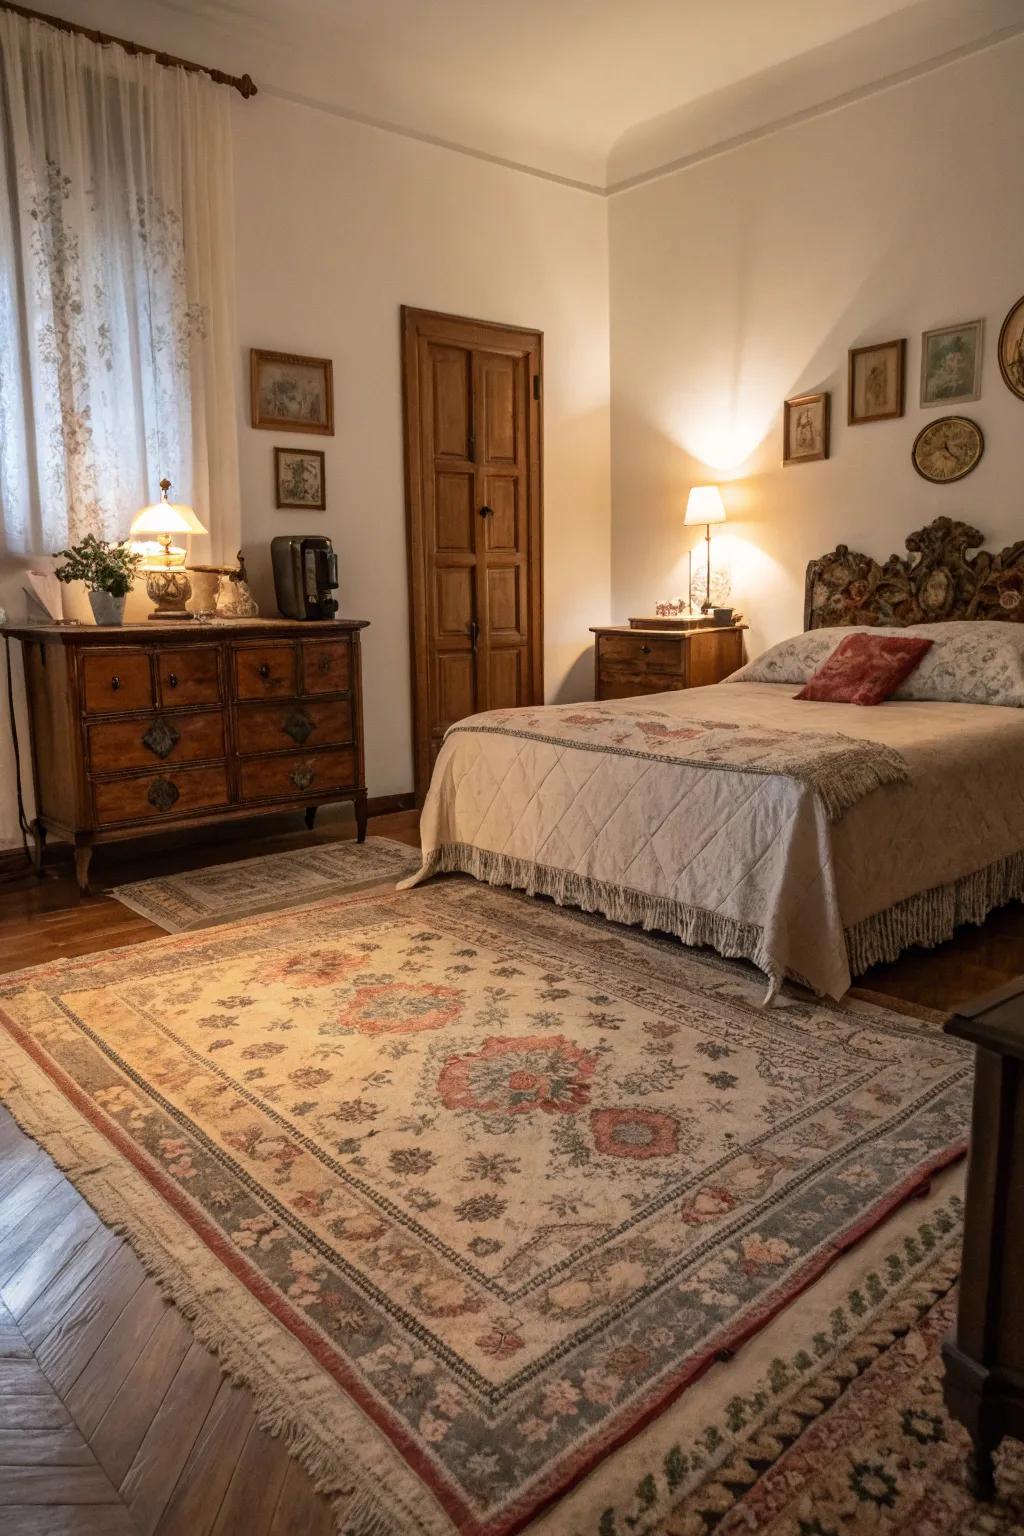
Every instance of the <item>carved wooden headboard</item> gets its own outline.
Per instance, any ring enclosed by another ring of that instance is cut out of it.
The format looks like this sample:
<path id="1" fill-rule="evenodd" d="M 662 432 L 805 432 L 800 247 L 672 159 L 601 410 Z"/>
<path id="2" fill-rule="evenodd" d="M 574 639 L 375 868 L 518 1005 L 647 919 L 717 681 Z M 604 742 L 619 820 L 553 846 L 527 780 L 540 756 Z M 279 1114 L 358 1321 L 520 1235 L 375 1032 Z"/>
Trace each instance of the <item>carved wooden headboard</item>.
<path id="1" fill-rule="evenodd" d="M 978 619 L 1024 621 L 1024 540 L 993 554 L 981 548 L 984 536 L 970 525 L 941 516 L 926 527 L 906 537 L 907 556 L 891 555 L 884 565 L 843 545 L 808 564 L 806 576 L 804 630 L 840 625 L 907 625 L 925 622 Z"/>

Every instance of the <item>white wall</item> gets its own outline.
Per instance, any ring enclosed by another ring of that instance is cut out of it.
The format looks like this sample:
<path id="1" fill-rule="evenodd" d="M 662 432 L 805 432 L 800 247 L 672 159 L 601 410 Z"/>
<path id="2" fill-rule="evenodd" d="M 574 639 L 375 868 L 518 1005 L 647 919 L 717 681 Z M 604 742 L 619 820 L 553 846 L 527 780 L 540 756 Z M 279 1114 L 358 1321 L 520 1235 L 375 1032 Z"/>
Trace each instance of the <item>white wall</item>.
<path id="1" fill-rule="evenodd" d="M 374 796 L 412 788 L 409 658 L 398 307 L 407 304 L 544 330 L 545 669 L 548 698 L 586 698 L 592 685 L 589 625 L 608 619 L 610 574 L 607 204 L 595 196 L 351 122 L 266 92 L 233 107 L 236 190 L 239 420 L 243 547 L 263 612 L 274 612 L 268 543 L 273 534 L 304 531 L 329 534 L 340 556 L 342 613 L 372 621 L 363 641 L 368 790 Z M 248 348 L 252 346 L 328 356 L 334 360 L 336 436 L 316 439 L 253 430 L 248 424 Z M 293 442 L 325 449 L 329 511 L 310 516 L 273 510 L 273 445 Z M 5 728 L 0 730 L 0 848 L 16 841 L 12 762 Z M 114 2 L 63 7 L 77 19 L 147 40 L 141 13 L 134 28 Z M 173 36 L 174 51 L 226 64 L 180 19 Z M 19 619 L 24 611 L 16 568 L 0 562 L 0 603 Z"/>
<path id="2" fill-rule="evenodd" d="M 649 610 L 656 597 L 684 590 L 686 553 L 701 531 L 681 527 L 686 491 L 693 482 L 722 481 L 730 521 L 716 545 L 733 563 L 735 599 L 750 619 L 750 652 L 801 628 L 805 562 L 843 542 L 881 557 L 902 548 L 905 535 L 941 513 L 968 518 L 998 546 L 1022 536 L 1021 483 L 1024 406 L 1001 382 L 994 351 L 1002 318 L 1024 289 L 1024 221 L 1019 124 L 1024 41 L 1016 40 L 828 115 L 616 197 L 611 202 L 613 610 L 617 618 Z M 932 487 L 912 470 L 909 449 L 919 428 L 944 411 L 918 409 L 921 331 L 982 316 L 987 320 L 982 399 L 956 409 L 980 422 L 987 448 L 978 470 L 959 484 Z M 847 348 L 907 336 L 907 412 L 899 421 L 846 426 Z M 821 389 L 832 391 L 832 457 L 828 462 L 781 468 L 781 422 L 784 397 Z"/>

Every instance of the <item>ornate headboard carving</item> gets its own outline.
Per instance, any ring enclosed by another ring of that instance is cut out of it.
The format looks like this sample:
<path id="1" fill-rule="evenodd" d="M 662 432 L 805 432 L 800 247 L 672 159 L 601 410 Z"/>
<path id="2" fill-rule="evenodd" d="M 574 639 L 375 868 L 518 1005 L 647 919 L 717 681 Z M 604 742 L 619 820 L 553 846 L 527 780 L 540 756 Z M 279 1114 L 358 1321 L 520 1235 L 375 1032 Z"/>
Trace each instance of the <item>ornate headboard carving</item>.
<path id="1" fill-rule="evenodd" d="M 804 630 L 837 625 L 904 625 L 945 620 L 989 619 L 1024 622 L 1024 540 L 993 554 L 981 548 L 984 536 L 971 525 L 940 516 L 926 527 L 909 535 L 905 541 L 909 556 L 891 555 L 884 565 L 841 544 L 834 551 L 808 563 L 806 579 Z"/>

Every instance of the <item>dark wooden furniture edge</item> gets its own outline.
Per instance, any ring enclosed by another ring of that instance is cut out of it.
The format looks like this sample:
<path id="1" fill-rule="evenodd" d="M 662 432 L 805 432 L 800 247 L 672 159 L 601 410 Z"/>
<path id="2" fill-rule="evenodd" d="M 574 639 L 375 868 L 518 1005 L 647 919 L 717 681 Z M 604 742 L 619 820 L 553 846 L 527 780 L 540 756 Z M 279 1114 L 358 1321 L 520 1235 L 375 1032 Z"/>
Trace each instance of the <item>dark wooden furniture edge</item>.
<path id="1" fill-rule="evenodd" d="M 972 1131 L 966 1195 L 962 1263 L 956 1333 L 943 1344 L 945 1402 L 950 1413 L 966 1427 L 973 1441 L 975 1492 L 984 1500 L 994 1495 L 993 1454 L 1006 1434 L 1024 1440 L 1024 977 L 979 998 L 947 1021 L 944 1032 L 974 1044 L 976 1052 Z"/>
<path id="2" fill-rule="evenodd" d="M 984 535 L 970 524 L 942 516 L 906 537 L 907 556 L 892 554 L 884 564 L 841 543 L 831 552 L 808 562 L 805 585 L 804 629 L 848 625 L 906 625 L 940 621 L 981 619 L 1024 622 L 1024 541 L 1019 541 L 994 554 L 984 549 Z"/>
<path id="3" fill-rule="evenodd" d="M 198 635 L 205 636 L 213 634 L 227 638 L 246 636 L 268 638 L 285 628 L 298 629 L 311 635 L 335 633 L 339 630 L 356 631 L 369 627 L 370 621 L 340 618 L 329 620 L 294 620 L 266 618 L 246 620 L 223 620 L 200 624 L 195 622 L 161 623 L 155 621 L 113 625 L 30 623 L 10 624 L 0 627 L 0 634 L 23 640 L 44 640 L 81 645 L 108 645 L 127 634 L 146 644 L 168 643 L 177 646 L 186 645 Z"/>

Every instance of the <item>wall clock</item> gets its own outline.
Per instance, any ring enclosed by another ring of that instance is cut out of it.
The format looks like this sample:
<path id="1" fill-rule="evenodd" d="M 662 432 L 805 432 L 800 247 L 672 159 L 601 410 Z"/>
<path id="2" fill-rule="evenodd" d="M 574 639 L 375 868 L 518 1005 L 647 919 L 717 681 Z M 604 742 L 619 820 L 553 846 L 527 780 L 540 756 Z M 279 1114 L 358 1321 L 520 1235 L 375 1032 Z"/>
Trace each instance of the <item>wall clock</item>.
<path id="1" fill-rule="evenodd" d="M 1024 400 L 1024 296 L 1014 304 L 1008 313 L 1001 329 L 998 347 L 998 357 L 1001 374 L 1008 388 L 1020 398 Z"/>
<path id="2" fill-rule="evenodd" d="M 984 451 L 984 438 L 980 427 L 972 420 L 959 416 L 946 416 L 928 424 L 915 438 L 912 449 L 913 466 L 922 477 L 934 483 L 948 483 L 962 479 L 976 467 Z"/>

